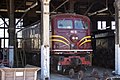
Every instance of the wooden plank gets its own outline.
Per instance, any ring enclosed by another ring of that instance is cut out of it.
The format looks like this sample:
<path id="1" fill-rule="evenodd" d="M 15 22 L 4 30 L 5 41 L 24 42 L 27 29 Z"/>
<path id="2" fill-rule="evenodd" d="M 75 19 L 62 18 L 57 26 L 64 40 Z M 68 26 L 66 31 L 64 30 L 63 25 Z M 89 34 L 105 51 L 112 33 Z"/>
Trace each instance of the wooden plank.
<path id="1" fill-rule="evenodd" d="M 26 80 L 34 80 L 34 77 L 26 77 Z"/>
<path id="2" fill-rule="evenodd" d="M 34 76 L 34 73 L 32 72 L 26 72 L 26 77 L 33 76 Z"/>
<path id="3" fill-rule="evenodd" d="M 5 75 L 7 77 L 14 77 L 14 72 L 6 72 Z"/>

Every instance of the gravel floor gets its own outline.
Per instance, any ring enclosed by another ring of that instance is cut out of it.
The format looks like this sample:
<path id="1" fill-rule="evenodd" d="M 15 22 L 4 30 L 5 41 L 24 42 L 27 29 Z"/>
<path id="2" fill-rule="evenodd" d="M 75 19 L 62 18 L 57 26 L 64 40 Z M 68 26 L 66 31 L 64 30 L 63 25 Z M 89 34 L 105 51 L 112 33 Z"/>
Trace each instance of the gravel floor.
<path id="1" fill-rule="evenodd" d="M 112 75 L 112 71 L 114 70 L 110 69 L 107 69 L 99 67 L 91 67 L 87 68 L 87 69 L 84 73 L 83 79 L 81 80 L 105 80 L 104 76 L 105 77 L 107 76 L 110 77 L 115 77 Z M 73 78 L 70 78 L 69 75 L 64 75 L 53 73 L 50 75 L 50 80 L 78 80 L 77 77 L 77 72 Z M 40 71 L 38 74 L 38 80 L 40 80 L 40 73 L 39 75 Z M 96 72 L 97 70 L 97 74 L 93 72 L 93 68 Z M 94 78 L 93 76 L 94 73 Z M 120 80 L 120 79 L 116 79 L 119 80 Z"/>

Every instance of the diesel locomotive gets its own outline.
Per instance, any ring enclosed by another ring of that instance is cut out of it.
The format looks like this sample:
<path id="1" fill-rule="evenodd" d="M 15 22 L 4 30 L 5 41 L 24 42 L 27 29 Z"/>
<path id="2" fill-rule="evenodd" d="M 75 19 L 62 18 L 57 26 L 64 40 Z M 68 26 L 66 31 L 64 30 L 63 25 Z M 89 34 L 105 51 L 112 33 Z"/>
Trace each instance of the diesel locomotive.
<path id="1" fill-rule="evenodd" d="M 67 71 L 69 71 L 69 74 L 73 75 L 76 69 L 80 68 L 80 66 L 91 66 L 92 64 L 92 48 L 91 44 L 90 23 L 90 19 L 87 17 L 82 15 L 69 13 L 63 13 L 65 14 L 60 14 L 54 15 L 49 18 L 51 18 L 50 25 L 50 47 L 50 60 L 51 70 L 55 70 L 63 73 Z M 22 32 L 22 38 L 18 43 L 18 45 L 22 48 L 24 48 L 25 53 L 31 55 L 32 55 L 35 53 L 40 53 L 41 42 L 41 38 L 40 34 L 41 26 L 39 21 L 35 23 L 34 24 L 29 26 L 25 29 L 24 29 L 19 32 Z"/>

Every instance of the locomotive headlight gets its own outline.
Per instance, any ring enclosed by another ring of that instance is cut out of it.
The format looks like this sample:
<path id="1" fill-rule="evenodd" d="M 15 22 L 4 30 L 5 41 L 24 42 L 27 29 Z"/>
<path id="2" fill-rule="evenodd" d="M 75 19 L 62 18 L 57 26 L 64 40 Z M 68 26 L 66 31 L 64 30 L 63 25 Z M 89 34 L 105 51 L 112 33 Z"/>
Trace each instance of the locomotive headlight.
<path id="1" fill-rule="evenodd" d="M 69 32 L 74 33 L 73 29 L 72 31 Z"/>
<path id="2" fill-rule="evenodd" d="M 70 33 L 72 33 L 76 34 L 78 32 L 75 30 L 71 30 Z"/>
<path id="3" fill-rule="evenodd" d="M 78 40 L 78 37 L 76 37 L 76 40 Z"/>
<path id="4" fill-rule="evenodd" d="M 77 42 L 79 38 L 76 34 L 72 34 L 70 37 L 70 40 L 75 43 Z"/>
<path id="5" fill-rule="evenodd" d="M 74 33 L 76 34 L 77 32 L 75 29 Z"/>
<path id="6" fill-rule="evenodd" d="M 76 37 L 72 37 L 73 41 L 75 38 Z"/>

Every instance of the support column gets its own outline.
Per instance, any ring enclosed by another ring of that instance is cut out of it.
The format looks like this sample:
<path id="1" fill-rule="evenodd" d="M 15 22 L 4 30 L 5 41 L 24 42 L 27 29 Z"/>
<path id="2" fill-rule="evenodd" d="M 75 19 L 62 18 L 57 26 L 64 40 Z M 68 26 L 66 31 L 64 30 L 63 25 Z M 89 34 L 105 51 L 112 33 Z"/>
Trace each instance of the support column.
<path id="1" fill-rule="evenodd" d="M 120 75 L 120 0 L 115 0 L 115 18 L 116 24 L 115 37 L 115 74 L 116 74 Z"/>
<path id="2" fill-rule="evenodd" d="M 41 23 L 42 35 L 41 33 L 42 37 L 41 39 L 42 39 L 41 54 L 41 80 L 50 80 L 50 59 L 49 61 L 50 57 L 49 58 L 50 54 L 49 47 L 50 49 L 49 40 L 49 25 L 50 27 L 49 22 L 49 4 L 50 0 L 40 0 L 41 2 L 41 13 L 42 11 L 41 18 Z"/>
<path id="3" fill-rule="evenodd" d="M 72 13 L 74 13 L 74 5 L 76 1 L 72 0 L 70 0 L 69 3 L 69 11 Z"/>
<path id="4" fill-rule="evenodd" d="M 10 67 L 13 67 L 14 61 L 14 46 L 15 42 L 14 44 L 15 36 L 15 24 L 14 11 L 14 0 L 10 0 L 10 8 L 9 21 L 9 28 L 8 26 L 9 30 L 8 28 L 9 38 L 9 45 L 7 45 L 11 48 L 12 46 L 13 52 L 9 52 L 9 63 Z M 10 48 L 10 50 L 11 50 L 11 49 Z"/>

